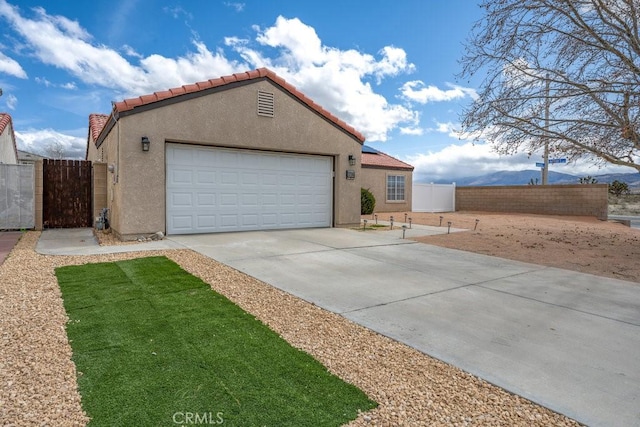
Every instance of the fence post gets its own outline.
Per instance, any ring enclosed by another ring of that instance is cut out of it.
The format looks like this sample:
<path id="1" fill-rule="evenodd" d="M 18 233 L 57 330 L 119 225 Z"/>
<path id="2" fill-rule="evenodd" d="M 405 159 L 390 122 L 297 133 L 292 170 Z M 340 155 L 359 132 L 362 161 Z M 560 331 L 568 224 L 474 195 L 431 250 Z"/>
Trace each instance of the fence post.
<path id="1" fill-rule="evenodd" d="M 456 210 L 456 183 L 454 182 L 452 182 L 453 189 L 452 194 L 452 211 L 455 212 Z"/>
<path id="2" fill-rule="evenodd" d="M 37 160 L 34 164 L 34 171 L 35 181 L 34 179 L 35 190 L 34 194 L 35 198 L 34 221 L 35 226 L 35 230 L 39 231 L 43 230 L 43 160 Z"/>

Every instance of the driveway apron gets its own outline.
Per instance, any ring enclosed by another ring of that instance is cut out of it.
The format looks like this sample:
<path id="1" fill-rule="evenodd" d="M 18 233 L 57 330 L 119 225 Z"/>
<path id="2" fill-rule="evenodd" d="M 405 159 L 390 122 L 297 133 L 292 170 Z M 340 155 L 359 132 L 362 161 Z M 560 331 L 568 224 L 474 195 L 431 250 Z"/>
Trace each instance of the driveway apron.
<path id="1" fill-rule="evenodd" d="M 437 247 L 402 239 L 400 230 L 366 232 L 334 228 L 183 236 L 171 236 L 172 240 L 265 282 L 467 371 L 503 388 L 589 425 L 608 426 L 640 426 L 640 284 Z"/>

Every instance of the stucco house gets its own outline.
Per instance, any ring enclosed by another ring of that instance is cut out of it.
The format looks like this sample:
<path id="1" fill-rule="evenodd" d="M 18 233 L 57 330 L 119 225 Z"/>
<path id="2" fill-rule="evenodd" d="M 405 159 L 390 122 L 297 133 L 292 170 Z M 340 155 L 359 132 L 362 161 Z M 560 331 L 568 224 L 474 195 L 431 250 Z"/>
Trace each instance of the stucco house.
<path id="1" fill-rule="evenodd" d="M 110 115 L 90 115 L 86 160 L 108 164 L 106 201 L 111 227 L 119 238 L 127 240 L 161 231 L 167 234 L 180 234 L 291 228 L 350 226 L 360 222 L 361 154 L 363 135 L 314 102 L 270 70 L 262 68 L 133 98 L 114 103 Z"/>
<path id="2" fill-rule="evenodd" d="M 382 152 L 365 145 L 362 146 L 361 172 L 363 187 L 369 190 L 374 196 L 376 200 L 375 208 L 375 212 L 397 212 L 399 211 L 410 212 L 412 208 L 412 176 L 414 167 Z"/>
<path id="3" fill-rule="evenodd" d="M 0 113 L 0 164 L 18 164 L 18 159 L 17 150 L 15 137 L 12 120 L 10 115 L 6 113 Z"/>
<path id="4" fill-rule="evenodd" d="M 21 150 L 17 150 L 17 154 L 18 164 L 22 164 L 29 165 L 35 164 L 37 161 L 46 159 L 46 157 L 44 156 L 29 152 Z"/>

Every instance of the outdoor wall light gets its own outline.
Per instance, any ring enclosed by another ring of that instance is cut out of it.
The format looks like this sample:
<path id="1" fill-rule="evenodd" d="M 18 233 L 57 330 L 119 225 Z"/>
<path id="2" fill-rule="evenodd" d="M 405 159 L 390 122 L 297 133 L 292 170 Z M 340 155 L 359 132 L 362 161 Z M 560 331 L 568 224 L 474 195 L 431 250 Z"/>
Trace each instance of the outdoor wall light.
<path id="1" fill-rule="evenodd" d="M 350 154 L 348 157 L 349 164 L 350 166 L 354 166 L 356 163 L 356 159 L 354 155 Z"/>
<path id="2" fill-rule="evenodd" d="M 148 137 L 144 136 L 141 139 L 142 151 L 147 152 L 149 151 L 150 145 L 150 141 Z"/>

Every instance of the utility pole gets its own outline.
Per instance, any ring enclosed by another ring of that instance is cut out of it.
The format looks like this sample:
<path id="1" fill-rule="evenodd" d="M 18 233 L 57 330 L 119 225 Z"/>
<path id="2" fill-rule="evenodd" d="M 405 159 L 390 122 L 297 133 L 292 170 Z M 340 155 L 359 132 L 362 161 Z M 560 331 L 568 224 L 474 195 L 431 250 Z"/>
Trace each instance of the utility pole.
<path id="1" fill-rule="evenodd" d="M 548 183 L 549 155 L 549 139 L 548 135 L 549 127 L 549 117 L 550 103 L 549 92 L 550 86 L 549 75 L 547 72 L 546 76 L 545 99 L 545 118 L 544 141 L 544 166 L 542 170 L 542 185 L 547 185 Z"/>

